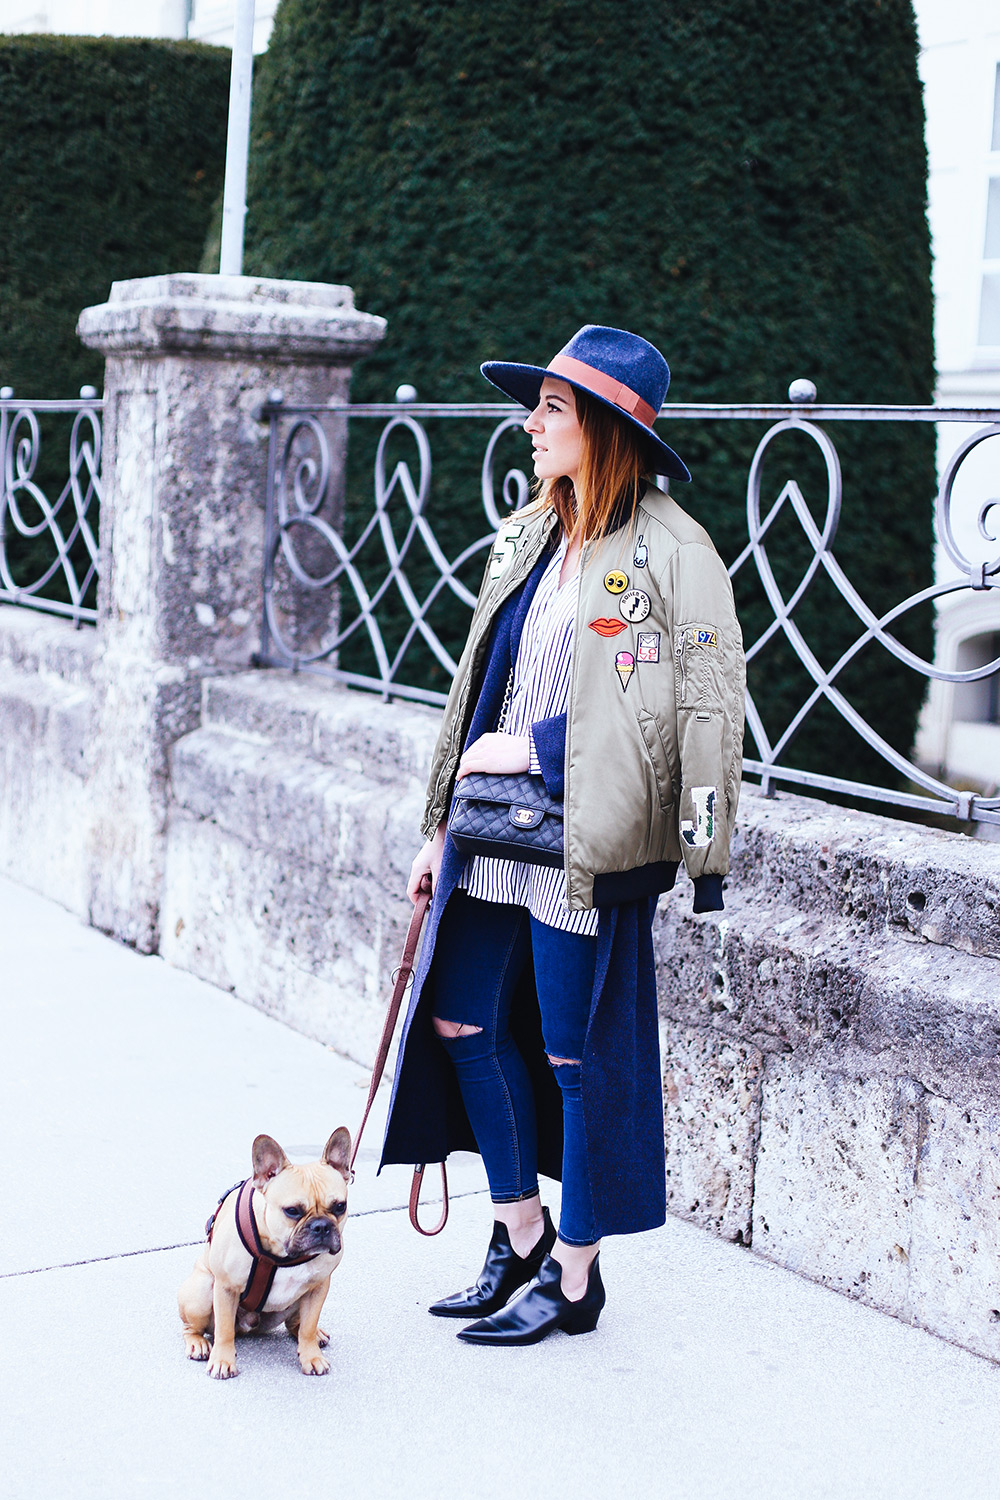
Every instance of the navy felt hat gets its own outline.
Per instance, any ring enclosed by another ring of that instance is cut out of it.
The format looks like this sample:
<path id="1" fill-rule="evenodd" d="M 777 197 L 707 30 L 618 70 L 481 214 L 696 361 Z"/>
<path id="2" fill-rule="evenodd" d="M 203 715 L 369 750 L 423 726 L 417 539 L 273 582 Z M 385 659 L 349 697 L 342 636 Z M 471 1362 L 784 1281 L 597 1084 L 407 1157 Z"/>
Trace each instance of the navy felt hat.
<path id="1" fill-rule="evenodd" d="M 563 380 L 617 411 L 628 422 L 642 432 L 656 456 L 657 472 L 679 480 L 691 480 L 689 471 L 677 454 L 652 431 L 653 423 L 663 403 L 670 381 L 670 369 L 660 352 L 644 338 L 624 330 L 598 325 L 582 327 L 545 368 L 524 364 L 490 361 L 481 366 L 482 373 L 492 384 L 531 411 L 537 405 L 541 384 L 547 376 Z"/>

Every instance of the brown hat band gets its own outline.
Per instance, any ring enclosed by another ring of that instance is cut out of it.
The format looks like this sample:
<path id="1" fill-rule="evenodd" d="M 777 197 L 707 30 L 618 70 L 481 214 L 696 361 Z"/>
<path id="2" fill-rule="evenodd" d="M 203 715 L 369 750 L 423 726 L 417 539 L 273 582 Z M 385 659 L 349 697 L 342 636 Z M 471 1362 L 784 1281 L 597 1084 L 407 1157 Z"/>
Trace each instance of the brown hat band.
<path id="1" fill-rule="evenodd" d="M 554 376 L 561 376 L 572 381 L 611 403 L 651 429 L 657 413 L 645 400 L 627 386 L 613 377 L 570 356 L 558 353 L 550 362 L 547 368 Z"/>

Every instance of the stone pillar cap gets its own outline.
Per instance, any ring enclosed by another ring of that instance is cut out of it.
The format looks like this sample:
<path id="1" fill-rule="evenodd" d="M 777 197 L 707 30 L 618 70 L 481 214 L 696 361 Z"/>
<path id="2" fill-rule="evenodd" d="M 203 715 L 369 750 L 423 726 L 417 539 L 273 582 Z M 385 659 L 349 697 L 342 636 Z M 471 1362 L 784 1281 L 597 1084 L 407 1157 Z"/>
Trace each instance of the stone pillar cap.
<path id="1" fill-rule="evenodd" d="M 82 310 L 76 330 L 84 345 L 109 355 L 150 356 L 199 353 L 211 357 L 243 355 L 297 364 L 349 364 L 373 351 L 385 336 L 385 319 L 356 310 L 351 287 L 301 281 L 188 273 L 173 273 L 112 283 L 108 302 Z"/>

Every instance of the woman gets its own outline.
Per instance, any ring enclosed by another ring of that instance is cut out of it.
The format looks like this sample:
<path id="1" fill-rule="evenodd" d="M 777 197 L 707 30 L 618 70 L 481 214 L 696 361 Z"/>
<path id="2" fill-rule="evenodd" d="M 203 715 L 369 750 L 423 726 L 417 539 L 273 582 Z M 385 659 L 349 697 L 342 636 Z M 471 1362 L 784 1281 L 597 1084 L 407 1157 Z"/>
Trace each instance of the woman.
<path id="1" fill-rule="evenodd" d="M 442 1161 L 454 1149 L 480 1150 L 493 1199 L 494 1233 L 478 1284 L 431 1306 L 434 1315 L 478 1319 L 458 1336 L 477 1343 L 531 1344 L 558 1327 L 571 1334 L 593 1330 L 605 1301 L 598 1259 L 601 1236 L 656 1227 L 665 1220 L 664 1142 L 651 924 L 658 894 L 672 887 L 681 857 L 694 881 L 694 911 L 719 910 L 740 781 L 744 675 L 742 644 L 727 573 L 706 532 L 647 476 L 691 477 L 678 456 L 651 431 L 671 378 L 660 352 L 633 333 L 588 324 L 546 368 L 494 362 L 481 367 L 488 380 L 529 409 L 537 497 L 501 526 L 447 705 L 432 765 L 423 830 L 428 841 L 413 862 L 408 889 L 412 900 L 426 875 L 434 884 L 431 911 L 403 1034 L 382 1162 Z M 471 773 L 534 773 L 564 808 L 565 866 L 559 870 L 478 855 L 465 861 L 446 832 L 455 781 Z M 558 1236 L 540 1202 L 537 1171 L 563 1180 Z"/>

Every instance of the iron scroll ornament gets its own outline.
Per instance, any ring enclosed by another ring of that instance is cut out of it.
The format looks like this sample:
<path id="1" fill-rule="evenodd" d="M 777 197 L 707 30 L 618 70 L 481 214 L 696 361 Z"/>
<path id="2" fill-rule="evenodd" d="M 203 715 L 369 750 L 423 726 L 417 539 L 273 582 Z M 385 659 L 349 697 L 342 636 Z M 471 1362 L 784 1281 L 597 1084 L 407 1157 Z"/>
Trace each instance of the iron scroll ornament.
<path id="1" fill-rule="evenodd" d="M 954 483 L 963 462 L 981 441 L 1000 434 L 1000 424 L 991 424 L 972 435 L 957 449 L 942 478 L 936 503 L 938 533 L 952 561 L 966 576 L 936 584 L 915 593 L 878 618 L 865 603 L 831 551 L 839 525 L 842 497 L 842 477 L 837 450 L 825 430 L 796 415 L 774 424 L 762 437 L 752 460 L 747 487 L 748 543 L 728 571 L 733 578 L 751 556 L 774 614 L 771 622 L 745 651 L 748 663 L 761 652 L 779 629 L 816 685 L 775 742 L 771 742 L 749 690 L 745 716 L 762 758 L 744 758 L 744 769 L 761 776 L 763 789 L 780 773 L 790 780 L 789 769 L 781 766 L 781 757 L 820 698 L 826 698 L 858 735 L 901 775 L 938 798 L 956 804 L 958 814 L 967 816 L 972 794 L 958 792 L 902 755 L 874 730 L 835 686 L 836 679 L 865 646 L 875 639 L 896 658 L 927 678 L 962 684 L 986 678 L 1000 670 L 1000 659 L 967 671 L 948 671 L 916 655 L 895 638 L 887 628 L 918 605 L 971 586 L 980 590 L 1000 585 L 1000 555 L 986 564 L 967 559 L 955 540 L 951 517 Z M 780 434 L 790 431 L 804 433 L 818 446 L 826 466 L 828 488 L 826 512 L 822 528 L 818 526 L 795 480 L 787 480 L 765 516 L 761 512 L 761 470 L 766 451 Z M 823 669 L 793 618 L 793 612 L 821 567 L 865 628 L 828 671 Z M 786 504 L 790 504 L 814 553 L 794 593 L 785 600 L 768 556 L 765 538 Z M 829 776 L 809 779 L 832 790 L 857 791 L 856 784 Z M 979 510 L 978 532 L 987 541 L 998 540 L 986 529 L 986 516 L 999 502 L 990 500 Z M 985 810 L 1000 809 L 1000 798 L 975 798 L 978 808 Z"/>
<path id="2" fill-rule="evenodd" d="M 99 558 L 96 517 L 101 498 L 101 444 L 100 403 L 85 390 L 80 401 L 15 404 L 6 391 L 0 394 L 0 599 L 72 618 L 78 624 L 96 622 L 97 610 L 84 602 L 98 574 Z M 35 478 L 43 444 L 38 412 L 73 414 L 68 450 L 68 476 L 57 498 L 53 502 Z M 19 581 L 12 570 L 10 542 L 18 537 L 30 542 L 40 538 L 50 543 L 47 559 L 39 564 L 35 576 Z M 58 583 L 68 599 L 45 596 Z"/>
<path id="3" fill-rule="evenodd" d="M 892 626 L 910 610 L 955 591 L 992 589 L 1000 585 L 1000 558 L 981 563 L 965 557 L 953 534 L 954 484 L 966 454 L 1000 428 L 994 409 L 825 405 L 818 403 L 812 382 L 794 382 L 788 405 L 675 405 L 661 411 L 661 419 L 768 420 L 772 424 L 757 448 L 747 482 L 748 542 L 729 572 L 753 567 L 765 591 L 772 617 L 747 652 L 752 661 L 780 631 L 812 679 L 812 687 L 783 732 L 771 743 L 752 698 L 748 704 L 748 725 L 762 758 L 744 760 L 744 770 L 759 777 L 766 792 L 780 782 L 832 791 L 897 807 L 933 811 L 1000 824 L 1000 799 L 957 790 L 914 764 L 882 738 L 850 704 L 838 684 L 841 673 L 866 645 L 876 643 L 925 679 L 968 684 L 1000 671 L 1000 660 L 964 671 L 950 671 L 918 656 L 894 637 Z M 270 422 L 265 607 L 259 662 L 319 673 L 393 697 L 443 705 L 446 695 L 406 681 L 406 651 L 415 640 L 426 642 L 440 666 L 451 675 L 456 664 L 426 616 L 443 591 L 471 611 L 475 599 L 457 575 L 462 565 L 490 547 L 501 520 L 529 499 L 529 483 L 520 468 L 508 469 L 498 490 L 496 454 L 502 435 L 523 425 L 523 412 L 501 403 L 419 403 L 412 388 L 401 388 L 396 403 L 286 408 L 277 392 L 260 411 Z M 825 429 L 829 421 L 974 422 L 979 430 L 964 443 L 943 477 L 937 499 L 938 530 L 962 576 L 918 592 L 878 617 L 863 600 L 833 554 L 841 513 L 842 480 L 836 448 Z M 449 563 L 437 541 L 426 510 L 431 478 L 431 453 L 421 419 L 491 419 L 493 426 L 482 465 L 482 504 L 490 531 Z M 281 631 L 272 596 L 275 561 L 304 523 L 324 527 L 333 566 L 298 570 L 312 588 L 345 580 L 358 605 L 358 617 L 310 651 L 298 651 Z M 339 418 L 383 420 L 375 479 L 375 507 L 357 541 L 350 548 L 316 512 L 326 484 L 325 436 L 318 422 Z M 787 764 L 789 747 L 805 718 L 824 699 L 894 771 L 916 785 L 913 791 L 825 776 Z M 802 432 L 821 452 L 827 475 L 826 513 L 816 522 L 796 481 L 789 480 L 769 508 L 762 500 L 762 462 L 772 443 L 787 431 Z M 823 669 L 795 621 L 795 609 L 822 570 L 859 621 L 859 634 L 828 671 Z M 767 554 L 773 525 L 786 507 L 793 512 L 811 550 L 801 578 L 785 599 Z M 364 627 L 375 651 L 377 676 L 342 671 L 335 658 L 337 646 Z M 387 649 L 375 612 L 393 587 L 405 602 L 406 635 L 394 652 Z M 426 598 L 419 599 L 406 572 L 419 555 L 418 542 L 437 572 Z M 420 467 L 401 461 L 390 468 L 386 444 L 400 428 L 415 443 Z M 358 553 L 378 532 L 386 567 L 376 563 L 377 585 L 367 589 L 362 576 L 373 574 L 369 560 Z M 988 526 L 993 501 L 978 511 L 978 534 L 988 543 L 996 540 Z M 291 423 L 313 448 L 309 461 L 295 453 Z M 405 525 L 393 524 L 389 505 L 403 498 Z"/>
<path id="4" fill-rule="evenodd" d="M 413 640 L 419 635 L 450 678 L 458 665 L 426 617 L 445 590 L 472 611 L 477 597 L 462 582 L 459 573 L 471 559 L 488 550 L 502 518 L 496 502 L 494 469 L 497 445 L 506 432 L 521 425 L 521 417 L 504 417 L 490 436 L 481 467 L 481 499 L 491 531 L 448 560 L 426 515 L 432 476 L 432 453 L 425 429 L 411 413 L 393 415 L 381 431 L 374 464 L 374 510 L 358 536 L 350 545 L 319 512 L 330 500 L 332 466 L 328 434 L 315 414 L 295 416 L 270 469 L 268 532 L 265 551 L 263 658 L 273 645 L 284 660 L 295 669 L 307 669 L 336 655 L 342 646 L 363 629 L 367 634 L 377 663 L 378 679 L 338 672 L 341 679 L 380 689 L 382 693 L 438 703 L 442 696 L 399 682 L 399 674 Z M 356 617 L 312 650 L 299 651 L 286 633 L 275 598 L 275 564 L 279 551 L 297 584 L 312 591 L 349 586 L 357 609 Z M 394 587 L 411 620 L 395 650 L 390 654 L 378 618 L 378 606 Z M 296 549 L 296 537 L 305 531 L 322 539 L 332 556 L 331 567 L 322 573 L 309 572 Z M 405 568 L 416 545 L 422 544 L 435 569 L 435 581 L 423 599 L 418 599 Z M 374 533 L 378 533 L 388 566 L 373 590 L 368 588 L 357 560 Z M 503 477 L 501 493 L 508 511 L 522 506 L 530 496 L 527 477 L 519 469 L 509 469 Z M 388 473 L 387 450 L 394 433 L 407 432 L 416 446 L 417 481 L 407 460 L 399 459 Z M 390 508 L 398 491 L 405 503 L 405 533 L 398 539 Z"/>

